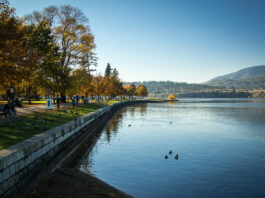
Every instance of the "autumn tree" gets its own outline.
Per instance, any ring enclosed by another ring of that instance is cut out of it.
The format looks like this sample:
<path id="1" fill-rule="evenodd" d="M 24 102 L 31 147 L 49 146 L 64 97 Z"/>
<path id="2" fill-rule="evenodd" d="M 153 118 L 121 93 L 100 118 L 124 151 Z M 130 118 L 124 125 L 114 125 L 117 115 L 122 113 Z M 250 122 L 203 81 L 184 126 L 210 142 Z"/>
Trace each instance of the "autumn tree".
<path id="1" fill-rule="evenodd" d="M 168 96 L 168 100 L 175 100 L 176 98 L 173 94 L 169 94 Z"/>
<path id="2" fill-rule="evenodd" d="M 72 88 L 67 92 L 71 95 L 79 94 L 80 95 L 85 95 L 86 97 L 87 98 L 89 94 L 92 94 L 94 90 L 93 88 L 92 81 L 92 76 L 86 69 L 82 68 L 78 68 L 72 72 L 73 81 L 72 84 Z"/>
<path id="3" fill-rule="evenodd" d="M 30 102 L 32 93 L 45 92 L 51 94 L 60 93 L 64 100 L 66 92 L 71 95 L 77 94 L 89 96 L 88 94 L 95 95 L 99 98 L 102 96 L 108 96 L 111 98 L 124 95 L 125 91 L 131 97 L 135 95 L 136 88 L 134 84 L 128 86 L 128 90 L 126 91 L 120 79 L 119 74 L 116 68 L 112 68 L 108 62 L 104 76 L 100 75 L 92 76 L 90 72 L 95 70 L 91 67 L 97 65 L 97 58 L 94 52 L 95 46 L 94 41 L 94 37 L 91 33 L 88 24 L 88 20 L 80 10 L 67 5 L 59 7 L 53 6 L 46 8 L 41 12 L 35 11 L 30 15 L 26 16 L 25 20 L 16 16 L 14 9 L 9 7 L 8 1 L 4 0 L 0 0 L 0 76 L 1 80 L 0 87 L 0 92 L 3 93 L 13 85 L 22 93 L 26 86 L 28 98 Z"/>
<path id="4" fill-rule="evenodd" d="M 136 88 L 135 84 L 132 84 L 128 85 L 124 87 L 128 96 L 130 97 L 128 98 L 132 98 L 135 94 Z"/>
<path id="5" fill-rule="evenodd" d="M 28 86 L 28 90 L 29 104 L 31 100 L 31 89 L 37 86 L 40 86 L 44 88 L 50 88 L 54 91 L 58 88 L 58 84 L 55 76 L 50 74 L 55 72 L 58 65 L 59 56 L 57 44 L 54 42 L 54 38 L 51 34 L 51 30 L 47 23 L 47 22 L 43 21 L 37 24 L 27 25 L 27 43 L 26 41 L 27 58 L 24 60 L 28 62 L 26 63 L 31 66 L 31 71 L 29 71 L 30 75 L 24 77 L 24 81 Z M 58 76 L 58 73 L 55 74 Z"/>
<path id="6" fill-rule="evenodd" d="M 136 89 L 136 91 L 135 92 L 137 96 L 143 96 L 141 97 L 148 96 L 148 92 L 147 87 L 143 85 L 139 85 Z"/>
<path id="7" fill-rule="evenodd" d="M 93 90 L 93 94 L 99 98 L 97 99 L 101 98 L 101 95 L 102 97 L 105 93 L 107 86 L 107 82 L 105 77 L 99 74 L 95 76 L 95 78 L 94 76 L 92 80 Z"/>
<path id="8" fill-rule="evenodd" d="M 113 72 L 109 78 L 105 77 L 107 79 L 105 79 L 107 83 L 107 86 L 105 91 L 105 95 L 108 96 L 110 97 L 108 98 L 114 98 L 114 97 L 123 95 L 123 84 L 119 78 L 117 72 L 114 76 Z"/>
<path id="9" fill-rule="evenodd" d="M 59 71 L 61 90 L 60 90 L 62 98 L 65 98 L 65 94 L 68 87 L 71 70 L 75 67 L 81 67 L 85 68 L 89 70 L 91 65 L 95 63 L 95 55 L 93 51 L 95 47 L 94 41 L 94 37 L 91 33 L 88 24 L 88 20 L 85 16 L 80 9 L 72 7 L 69 5 L 65 5 L 60 7 L 52 6 L 45 8 L 43 12 L 33 12 L 33 14 L 26 16 L 27 21 L 34 23 L 38 23 L 41 21 L 47 21 L 52 29 L 56 38 L 59 48 L 59 52 L 61 53 L 59 63 Z"/>
<path id="10" fill-rule="evenodd" d="M 23 80 L 23 77 L 29 75 L 28 71 L 30 71 L 29 65 L 24 60 L 27 56 L 27 52 L 25 49 L 26 29 L 21 18 L 17 17 L 15 13 L 15 9 L 10 7 L 8 1 L 0 1 L 0 77 L 1 81 L 0 86 L 0 90 L 2 90 L 2 93 L 12 86 L 16 85 Z"/>

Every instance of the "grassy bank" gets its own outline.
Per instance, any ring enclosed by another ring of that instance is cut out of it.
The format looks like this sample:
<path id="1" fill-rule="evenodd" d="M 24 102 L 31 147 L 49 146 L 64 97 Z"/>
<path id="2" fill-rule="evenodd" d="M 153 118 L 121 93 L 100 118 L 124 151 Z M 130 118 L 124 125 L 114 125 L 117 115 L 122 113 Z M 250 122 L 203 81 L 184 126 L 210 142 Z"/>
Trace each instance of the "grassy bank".
<path id="1" fill-rule="evenodd" d="M 0 124 L 0 150 L 8 147 L 14 144 L 16 144 L 35 135 L 43 132 L 50 129 L 58 126 L 69 121 L 77 118 L 83 115 L 85 115 L 98 109 L 103 106 L 99 104 L 89 104 L 87 105 L 83 105 L 77 106 L 74 110 L 70 107 L 66 108 L 62 110 L 45 110 L 45 112 L 37 113 L 29 115 L 20 116 L 17 120 L 2 122 Z"/>

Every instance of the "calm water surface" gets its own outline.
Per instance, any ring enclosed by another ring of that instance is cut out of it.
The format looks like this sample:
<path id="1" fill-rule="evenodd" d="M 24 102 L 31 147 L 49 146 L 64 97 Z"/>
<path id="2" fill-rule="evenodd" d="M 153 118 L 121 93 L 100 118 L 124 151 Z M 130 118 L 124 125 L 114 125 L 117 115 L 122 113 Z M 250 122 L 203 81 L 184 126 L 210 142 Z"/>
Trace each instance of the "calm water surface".
<path id="1" fill-rule="evenodd" d="M 103 131 L 91 152 L 84 156 L 80 166 L 81 170 L 92 174 L 123 191 L 136 197 L 222 197 L 265 197 L 265 100 L 237 100 L 203 99 L 201 100 L 183 100 L 177 103 L 145 104 L 124 108 L 118 111 Z M 163 158 L 170 150 L 174 153 L 167 159 Z M 179 160 L 174 159 L 175 153 L 179 153 Z"/>

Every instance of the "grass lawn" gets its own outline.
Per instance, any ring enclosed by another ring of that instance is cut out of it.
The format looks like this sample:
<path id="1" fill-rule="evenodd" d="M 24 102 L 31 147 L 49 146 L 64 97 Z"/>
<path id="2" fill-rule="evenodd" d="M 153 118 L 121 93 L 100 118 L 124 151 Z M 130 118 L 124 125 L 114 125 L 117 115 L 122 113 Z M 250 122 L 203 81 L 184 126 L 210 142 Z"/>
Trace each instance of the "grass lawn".
<path id="1" fill-rule="evenodd" d="M 121 101 L 115 100 L 111 100 L 109 101 L 105 101 L 100 104 L 107 105 L 112 105 L 112 104 L 120 102 Z"/>
<path id="2" fill-rule="evenodd" d="M 33 100 L 32 99 L 31 104 L 46 104 L 46 100 L 37 100 L 39 101 L 35 100 L 37 101 Z M 23 104 L 29 104 L 29 101 L 23 101 Z"/>
<path id="3" fill-rule="evenodd" d="M 77 118 L 83 115 L 85 115 L 98 109 L 103 106 L 99 104 L 88 104 L 84 105 L 77 106 L 74 110 L 70 107 L 66 109 L 62 110 L 47 110 L 44 112 L 30 115 L 20 116 L 19 119 L 10 121 L 2 122 L 0 124 L 0 150 L 8 147 L 12 145 L 20 142 L 35 135 L 60 125 L 64 123 Z M 60 114 L 60 119 L 59 117 Z"/>

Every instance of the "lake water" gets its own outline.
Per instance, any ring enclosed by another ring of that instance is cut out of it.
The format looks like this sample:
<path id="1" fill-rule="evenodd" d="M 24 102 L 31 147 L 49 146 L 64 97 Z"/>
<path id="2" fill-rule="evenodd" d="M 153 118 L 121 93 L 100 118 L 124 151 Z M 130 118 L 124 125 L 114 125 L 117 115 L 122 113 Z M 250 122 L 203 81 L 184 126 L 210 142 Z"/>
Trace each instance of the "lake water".
<path id="1" fill-rule="evenodd" d="M 192 100 L 186 99 L 176 103 L 143 104 L 131 107 L 127 107 L 117 112 L 103 131 L 91 152 L 82 159 L 80 169 L 94 175 L 113 186 L 135 197 L 201 197 L 205 198 L 220 197 L 245 197 L 250 198 L 265 197 L 265 101 L 252 99 L 198 99 Z M 179 159 L 175 161 L 175 154 L 179 154 Z M 169 150 L 173 151 L 172 155 L 168 154 Z M 167 153 L 168 159 L 164 158 Z"/>

